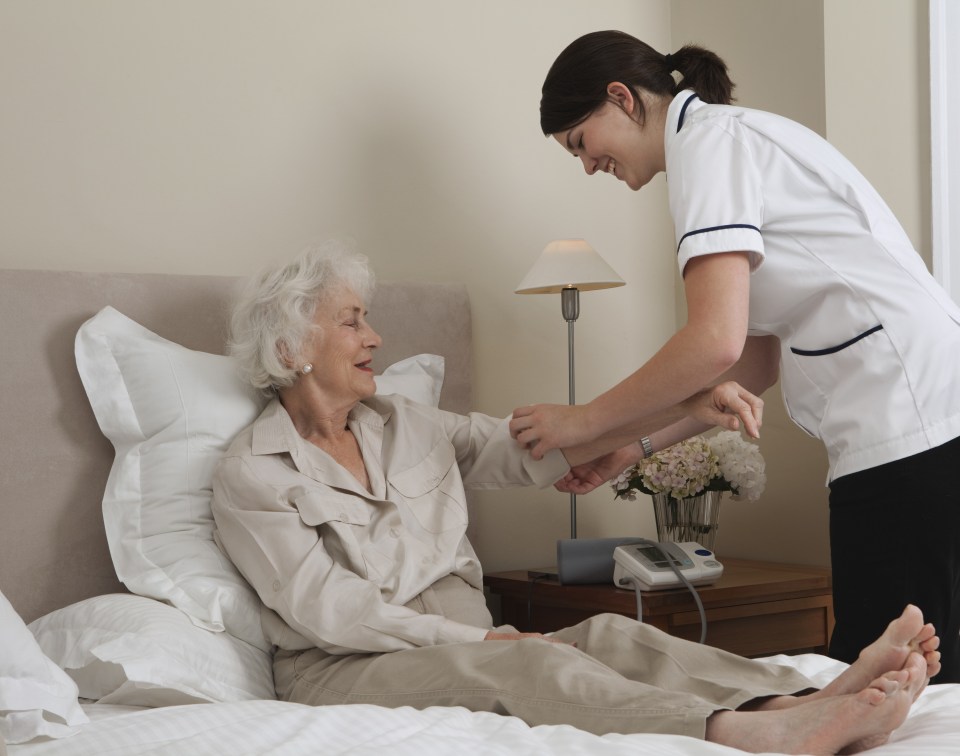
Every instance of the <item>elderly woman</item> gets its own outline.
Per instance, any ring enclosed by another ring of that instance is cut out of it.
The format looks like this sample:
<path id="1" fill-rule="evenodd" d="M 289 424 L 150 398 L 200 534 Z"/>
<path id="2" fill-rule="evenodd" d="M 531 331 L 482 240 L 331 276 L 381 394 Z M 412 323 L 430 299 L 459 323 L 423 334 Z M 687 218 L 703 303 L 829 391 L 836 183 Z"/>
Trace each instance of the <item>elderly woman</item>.
<path id="1" fill-rule="evenodd" d="M 265 632 L 277 648 L 273 669 L 279 698 L 309 704 L 371 703 L 391 707 L 444 705 L 516 715 L 530 724 L 567 723 L 592 732 L 656 732 L 686 734 L 751 750 L 828 753 L 882 741 L 900 722 L 938 664 L 937 636 L 911 606 L 854 664 L 826 688 L 810 693 L 811 683 L 793 670 L 746 659 L 678 639 L 623 616 L 602 615 L 547 637 L 494 626 L 483 596 L 480 564 L 466 536 L 465 487 L 548 486 L 564 477 L 571 467 L 611 450 L 599 447 L 553 450 L 537 461 L 510 439 L 507 421 L 476 414 L 461 416 L 392 396 L 376 396 L 372 360 L 381 340 L 365 318 L 374 280 L 364 257 L 328 244 L 254 280 L 234 314 L 232 350 L 252 384 L 275 395 L 259 418 L 237 438 L 216 469 L 213 506 L 219 543 L 263 599 Z M 756 411 L 734 383 L 705 391 L 651 422 L 650 431 L 686 416 L 733 425 L 723 410 L 734 407 L 745 425 L 757 422 Z"/>

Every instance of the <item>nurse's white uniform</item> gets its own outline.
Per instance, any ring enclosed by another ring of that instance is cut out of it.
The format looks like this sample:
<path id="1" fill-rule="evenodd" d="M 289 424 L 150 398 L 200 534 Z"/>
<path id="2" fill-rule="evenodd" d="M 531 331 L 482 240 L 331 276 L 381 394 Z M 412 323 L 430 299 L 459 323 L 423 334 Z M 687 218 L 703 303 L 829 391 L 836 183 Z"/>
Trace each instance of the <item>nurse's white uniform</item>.
<path id="1" fill-rule="evenodd" d="M 943 670 L 935 681 L 960 681 L 960 498 L 953 478 L 960 456 L 960 380 L 960 310 L 932 278 L 890 210 L 861 174 L 827 142 L 807 128 L 776 115 L 733 106 L 703 104 L 691 90 L 676 95 L 668 110 L 665 139 L 670 208 L 675 221 L 679 269 L 697 255 L 745 250 L 751 257 L 749 333 L 778 336 L 781 346 L 781 388 L 792 420 L 825 444 L 829 459 L 831 561 L 836 622 L 829 653 L 849 663 L 909 603 L 917 603 L 940 634 Z"/>
<path id="2" fill-rule="evenodd" d="M 825 442 L 829 458 L 828 480 L 923 452 L 960 436 L 960 309 L 933 279 L 889 208 L 853 165 L 817 134 L 794 122 L 772 114 L 734 106 L 705 104 L 689 89 L 676 95 L 668 111 L 665 139 L 670 208 L 675 222 L 680 270 L 695 255 L 747 250 L 752 262 L 749 325 L 751 335 L 775 334 L 781 341 L 781 384 L 787 409 L 800 428 Z"/>

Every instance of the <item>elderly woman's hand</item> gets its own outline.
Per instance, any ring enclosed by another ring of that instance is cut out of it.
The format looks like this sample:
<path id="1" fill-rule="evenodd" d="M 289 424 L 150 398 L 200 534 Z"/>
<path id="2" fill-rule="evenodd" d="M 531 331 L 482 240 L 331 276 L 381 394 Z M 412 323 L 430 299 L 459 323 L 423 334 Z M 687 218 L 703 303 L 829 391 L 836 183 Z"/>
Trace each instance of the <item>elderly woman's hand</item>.
<path id="1" fill-rule="evenodd" d="M 763 400 L 756 396 L 734 381 L 726 381 L 715 386 L 704 389 L 684 401 L 680 405 L 688 415 L 711 426 L 719 426 L 729 430 L 739 430 L 741 421 L 746 434 L 754 438 L 759 438 L 759 429 L 762 424 Z"/>
<path id="2" fill-rule="evenodd" d="M 622 472 L 636 462 L 641 454 L 639 444 L 635 443 L 625 447 L 611 452 L 591 461 L 577 465 L 573 465 L 568 473 L 554 484 L 554 488 L 561 492 L 582 495 L 591 492 Z"/>
<path id="3" fill-rule="evenodd" d="M 484 640 L 492 640 L 496 641 L 507 640 L 540 639 L 553 643 L 564 643 L 563 641 L 538 633 L 514 632 L 500 632 L 493 630 L 487 632 Z"/>

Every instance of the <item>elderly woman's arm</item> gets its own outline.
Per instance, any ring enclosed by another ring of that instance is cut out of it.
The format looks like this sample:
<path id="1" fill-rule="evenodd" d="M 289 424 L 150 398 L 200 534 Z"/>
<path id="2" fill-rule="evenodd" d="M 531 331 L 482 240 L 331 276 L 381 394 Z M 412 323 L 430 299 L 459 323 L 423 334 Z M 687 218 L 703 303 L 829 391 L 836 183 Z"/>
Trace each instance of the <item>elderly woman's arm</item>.
<path id="1" fill-rule="evenodd" d="M 319 491 L 292 492 L 271 485 L 250 468 L 250 460 L 241 456 L 228 456 L 219 464 L 214 479 L 213 509 L 221 545 L 267 607 L 276 612 L 293 629 L 312 644 L 329 653 L 386 652 L 422 646 L 483 639 L 487 631 L 452 621 L 438 615 L 420 614 L 405 607 L 384 602 L 379 586 L 348 567 L 363 565 L 363 555 L 349 552 L 349 539 L 337 538 L 337 528 L 352 528 L 349 522 L 331 520 L 313 525 L 306 524 L 297 505 L 308 508 L 310 497 L 320 497 L 337 509 L 346 510 L 347 496 L 331 489 L 332 498 Z"/>
<path id="2" fill-rule="evenodd" d="M 496 418 L 479 413 L 471 413 L 466 416 L 441 412 L 441 419 L 447 435 L 456 451 L 457 461 L 466 488 L 495 489 L 525 486 L 548 487 L 563 477 L 569 471 L 569 464 L 562 451 L 554 450 L 547 453 L 542 460 L 534 460 L 528 451 L 519 448 L 509 433 L 509 418 Z"/>

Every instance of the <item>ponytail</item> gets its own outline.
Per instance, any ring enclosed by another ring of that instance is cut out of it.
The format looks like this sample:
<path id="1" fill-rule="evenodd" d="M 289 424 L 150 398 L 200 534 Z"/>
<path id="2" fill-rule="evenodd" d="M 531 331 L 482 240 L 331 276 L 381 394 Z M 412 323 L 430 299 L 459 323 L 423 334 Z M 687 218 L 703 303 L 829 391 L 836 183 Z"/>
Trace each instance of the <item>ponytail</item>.
<path id="1" fill-rule="evenodd" d="M 729 104 L 733 101 L 732 92 L 735 86 L 729 77 L 727 66 L 721 58 L 707 49 L 694 45 L 685 45 L 676 52 L 664 57 L 670 59 L 668 63 L 672 69 L 677 71 L 683 76 L 675 87 L 674 94 L 685 89 L 694 90 L 703 102 L 714 104 Z"/>
<path id="2" fill-rule="evenodd" d="M 546 136 L 567 130 L 580 123 L 608 100 L 607 87 L 610 82 L 618 81 L 630 86 L 638 93 L 642 90 L 659 97 L 671 97 L 683 89 L 693 89 L 705 103 L 729 104 L 734 86 L 727 73 L 726 65 L 716 54 L 695 45 L 686 45 L 673 54 L 663 55 L 635 37 L 619 31 L 599 31 L 582 36 L 566 47 L 553 63 L 543 84 L 540 111 L 541 129 Z M 642 101 L 638 96 L 638 117 L 642 123 L 645 116 Z M 675 70 L 682 74 L 678 84 L 671 74 Z"/>

